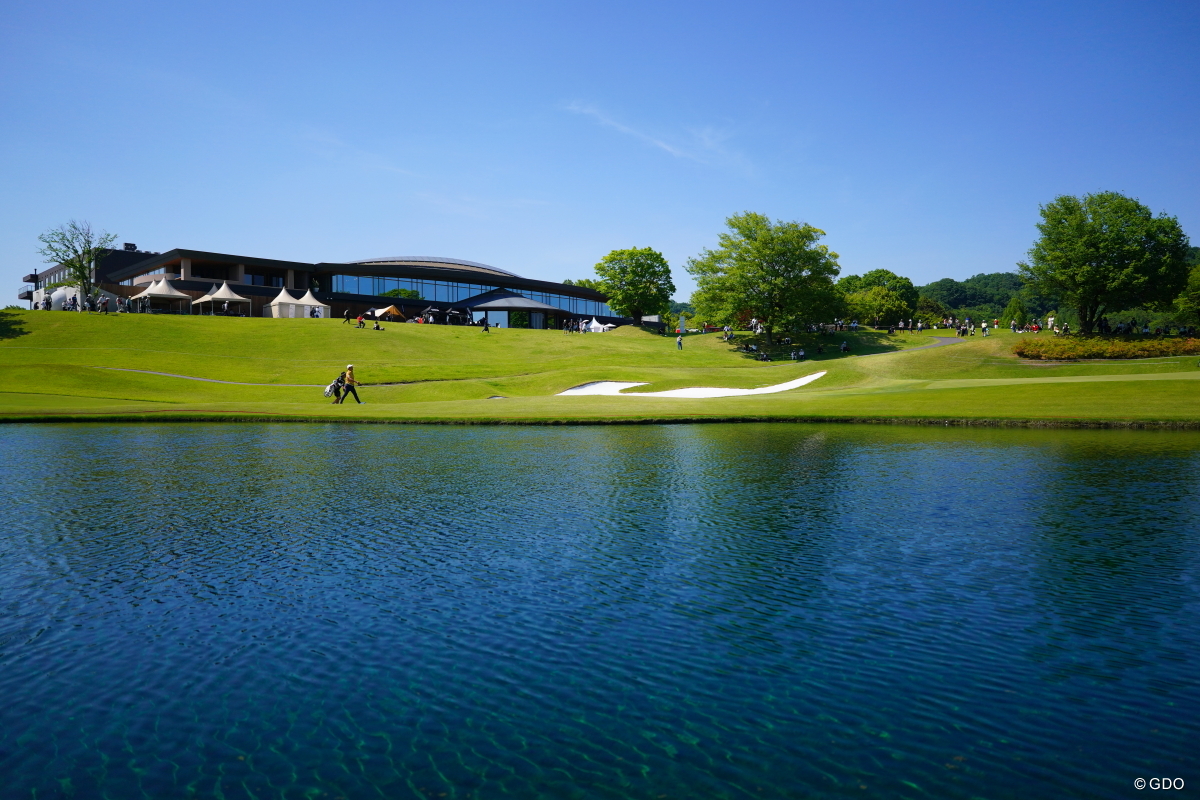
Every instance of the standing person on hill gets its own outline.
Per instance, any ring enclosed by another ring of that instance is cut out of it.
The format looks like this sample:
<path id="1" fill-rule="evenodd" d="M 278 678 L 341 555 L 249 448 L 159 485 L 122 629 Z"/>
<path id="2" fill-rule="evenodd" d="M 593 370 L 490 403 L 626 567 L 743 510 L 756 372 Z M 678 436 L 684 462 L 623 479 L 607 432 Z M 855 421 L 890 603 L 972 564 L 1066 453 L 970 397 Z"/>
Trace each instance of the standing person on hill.
<path id="1" fill-rule="evenodd" d="M 345 399 L 351 394 L 353 394 L 358 404 L 363 404 L 359 397 L 355 388 L 360 383 L 355 379 L 354 372 L 354 366 L 351 364 L 347 366 L 345 374 L 343 393 L 339 402 L 344 403 Z"/>
<path id="2" fill-rule="evenodd" d="M 681 334 L 677 336 L 677 349 L 682 351 L 683 347 L 683 338 Z"/>

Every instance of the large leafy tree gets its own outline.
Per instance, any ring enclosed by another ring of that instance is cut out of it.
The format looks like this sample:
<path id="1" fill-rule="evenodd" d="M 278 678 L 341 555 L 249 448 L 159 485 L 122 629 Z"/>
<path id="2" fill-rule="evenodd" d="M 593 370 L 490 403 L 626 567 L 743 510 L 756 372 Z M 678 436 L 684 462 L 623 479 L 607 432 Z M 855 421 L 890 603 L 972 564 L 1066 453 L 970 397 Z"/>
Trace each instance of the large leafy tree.
<path id="1" fill-rule="evenodd" d="M 929 324 L 939 324 L 950 315 L 948 309 L 934 297 L 922 295 L 919 298 L 916 311 L 918 318 Z"/>
<path id="2" fill-rule="evenodd" d="M 862 293 L 874 288 L 888 289 L 900 297 L 905 306 L 905 311 L 900 313 L 912 314 L 916 309 L 919 297 L 919 292 L 910 279 L 896 274 L 886 269 L 877 269 L 868 272 L 861 276 L 849 275 L 838 281 L 838 287 L 848 296 Z"/>
<path id="3" fill-rule="evenodd" d="M 807 224 L 771 220 L 764 215 L 746 212 L 729 217 L 726 222 L 728 231 L 719 235 L 717 248 L 703 251 L 698 257 L 689 260 L 687 268 L 699 286 L 692 300 L 699 315 L 716 320 L 731 320 L 746 317 L 756 317 L 764 328 L 768 344 L 773 341 L 773 331 L 794 324 L 826 317 L 842 299 L 833 282 L 839 271 L 836 253 L 819 243 L 825 232 Z"/>
<path id="4" fill-rule="evenodd" d="M 1028 261 L 1019 263 L 1020 273 L 1038 292 L 1060 298 L 1063 304 L 1077 309 L 1082 334 L 1092 333 L 1103 314 L 1140 306 L 1161 308 L 1175 299 L 1187 281 L 1189 241 L 1176 219 L 1164 214 L 1155 216 L 1150 209 L 1136 200 L 1115 192 L 1103 192 L 1079 197 L 1064 195 L 1041 207 L 1040 237 L 1029 251 Z"/>
<path id="5" fill-rule="evenodd" d="M 1191 269 L 1186 283 L 1183 290 L 1175 302 L 1177 314 L 1180 318 L 1190 324 L 1200 323 L 1200 264 L 1196 264 Z"/>
<path id="6" fill-rule="evenodd" d="M 661 253 L 648 248 L 613 250 L 594 267 L 601 281 L 601 291 L 609 297 L 608 304 L 618 314 L 632 317 L 635 324 L 641 324 L 643 315 L 663 313 L 669 309 L 672 295 L 675 291 L 668 262 Z"/>
<path id="7" fill-rule="evenodd" d="M 1029 314 L 1026 306 L 1020 294 L 1015 294 L 1011 299 L 1003 311 L 1001 316 L 1002 324 L 1007 324 L 1011 321 L 1015 321 L 1018 327 L 1022 327 L 1029 322 Z"/>
<path id="8" fill-rule="evenodd" d="M 38 251 L 47 263 L 66 266 L 67 276 L 66 283 L 77 288 L 81 297 L 91 297 L 94 290 L 94 270 L 118 236 L 101 231 L 93 231 L 89 222 L 72 220 L 42 234 L 38 237 L 43 246 Z"/>
<path id="9" fill-rule="evenodd" d="M 893 324 L 899 321 L 910 309 L 903 296 L 891 289 L 876 285 L 846 296 L 846 302 L 854 319 L 872 320 L 872 324 L 877 326 L 882 323 Z"/>

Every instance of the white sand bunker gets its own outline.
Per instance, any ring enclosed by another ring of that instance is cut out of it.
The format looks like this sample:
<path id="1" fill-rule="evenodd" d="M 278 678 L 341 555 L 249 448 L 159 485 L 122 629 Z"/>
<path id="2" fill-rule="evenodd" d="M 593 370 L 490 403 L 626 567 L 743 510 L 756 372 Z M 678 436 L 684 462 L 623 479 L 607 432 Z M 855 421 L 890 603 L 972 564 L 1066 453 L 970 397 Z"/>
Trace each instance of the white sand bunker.
<path id="1" fill-rule="evenodd" d="M 827 373 L 822 371 L 797 379 L 772 386 L 753 389 L 697 387 L 654 392 L 624 394 L 622 390 L 648 384 L 644 382 L 599 381 L 577 386 L 560 393 L 556 396 L 606 395 L 615 396 L 639 397 L 708 398 L 779 393 L 801 387 L 818 379 Z"/>

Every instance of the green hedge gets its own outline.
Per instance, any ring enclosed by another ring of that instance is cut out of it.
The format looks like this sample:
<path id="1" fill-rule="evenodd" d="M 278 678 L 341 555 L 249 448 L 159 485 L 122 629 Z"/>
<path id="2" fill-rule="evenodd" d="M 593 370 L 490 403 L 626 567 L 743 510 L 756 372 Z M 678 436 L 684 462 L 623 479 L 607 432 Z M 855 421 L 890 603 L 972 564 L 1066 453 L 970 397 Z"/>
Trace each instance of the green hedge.
<path id="1" fill-rule="evenodd" d="M 1043 360 L 1101 359 L 1125 359 L 1190 355 L 1200 355 L 1200 339 L 1190 338 L 1174 338 L 1130 337 L 1126 338 L 1094 337 L 1061 337 L 1027 334 L 1013 346 L 1013 352 L 1021 358 Z"/>

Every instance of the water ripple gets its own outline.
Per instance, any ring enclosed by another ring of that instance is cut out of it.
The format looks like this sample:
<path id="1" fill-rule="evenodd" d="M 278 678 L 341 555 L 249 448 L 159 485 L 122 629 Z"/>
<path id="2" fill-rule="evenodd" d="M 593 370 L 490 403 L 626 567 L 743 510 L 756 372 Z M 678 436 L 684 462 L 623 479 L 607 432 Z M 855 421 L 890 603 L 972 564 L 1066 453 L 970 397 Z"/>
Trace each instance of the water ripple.
<path id="1" fill-rule="evenodd" d="M 1195 674 L 1200 638 L 1197 589 L 1200 437 L 1177 433 L 928 430 L 780 425 L 503 429 L 270 425 L 8 426 L 1 430 L 0 550 L 0 795 L 18 797 L 371 797 L 528 798 L 801 797 L 1125 797 L 1135 776 L 1195 775 L 1200 695 Z"/>

